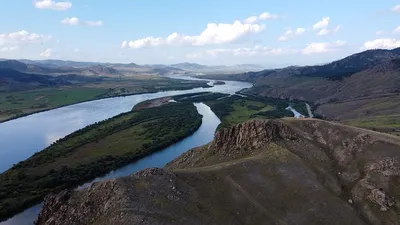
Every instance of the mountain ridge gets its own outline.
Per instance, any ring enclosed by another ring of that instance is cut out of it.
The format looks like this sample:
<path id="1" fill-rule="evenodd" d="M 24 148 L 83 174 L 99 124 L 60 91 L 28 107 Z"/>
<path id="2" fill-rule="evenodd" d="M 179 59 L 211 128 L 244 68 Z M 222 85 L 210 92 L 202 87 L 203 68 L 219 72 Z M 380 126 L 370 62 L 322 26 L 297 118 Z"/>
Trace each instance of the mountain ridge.
<path id="1" fill-rule="evenodd" d="M 231 128 L 218 131 L 213 142 L 205 146 L 190 150 L 171 162 L 163 169 L 154 168 L 141 171 L 129 176 L 95 183 L 85 190 L 79 191 L 65 191 L 57 195 L 49 195 L 46 199 L 36 224 L 40 225 L 77 224 L 233 224 L 380 224 L 384 225 L 395 224 L 399 221 L 400 179 L 399 147 L 400 139 L 393 136 L 325 121 L 310 119 L 305 120 L 281 119 L 269 121 L 255 120 L 246 122 Z"/>

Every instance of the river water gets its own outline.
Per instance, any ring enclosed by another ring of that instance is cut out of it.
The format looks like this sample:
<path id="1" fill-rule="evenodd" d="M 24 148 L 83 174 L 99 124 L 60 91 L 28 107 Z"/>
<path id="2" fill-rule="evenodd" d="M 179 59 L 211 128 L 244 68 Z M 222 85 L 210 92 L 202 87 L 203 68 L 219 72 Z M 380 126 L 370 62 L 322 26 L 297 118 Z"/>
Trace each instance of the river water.
<path id="1" fill-rule="evenodd" d="M 168 96 L 206 91 L 232 94 L 245 88 L 249 88 L 253 85 L 249 83 L 232 81 L 225 81 L 225 85 L 219 85 L 209 88 L 197 88 L 189 90 L 179 91 L 170 91 L 97 100 L 64 107 L 32 115 L 3 123 L 0 124 L 0 173 L 3 172 L 19 161 L 26 159 L 36 152 L 45 148 L 58 139 L 83 127 L 119 114 L 131 110 L 134 105 L 145 100 Z M 125 176 L 145 168 L 152 167 L 162 167 L 167 163 L 189 149 L 206 144 L 212 140 L 216 129 L 220 122 L 219 120 L 209 107 L 201 103 L 196 103 L 195 105 L 199 113 L 203 115 L 203 122 L 199 129 L 192 135 L 177 143 L 159 152 L 142 159 L 125 167 L 121 168 L 95 180 L 98 181 L 115 177 Z M 40 204 L 21 213 L 6 221 L 0 223 L 0 225 L 18 225 L 33 224 L 40 210 Z M 188 77 L 179 77 L 179 79 L 197 79 Z"/>

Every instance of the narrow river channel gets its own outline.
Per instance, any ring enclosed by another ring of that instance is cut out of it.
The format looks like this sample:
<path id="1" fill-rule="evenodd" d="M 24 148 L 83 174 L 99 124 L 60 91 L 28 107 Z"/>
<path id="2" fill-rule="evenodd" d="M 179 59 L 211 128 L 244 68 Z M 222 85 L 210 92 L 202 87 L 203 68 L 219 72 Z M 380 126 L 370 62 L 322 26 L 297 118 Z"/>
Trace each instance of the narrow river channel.
<path id="1" fill-rule="evenodd" d="M 206 91 L 233 94 L 240 90 L 253 86 L 249 83 L 230 81 L 225 81 L 225 85 L 219 85 L 209 88 L 197 88 L 189 90 L 179 91 L 171 91 L 112 98 L 99 100 L 77 104 L 40 113 L 10 121 L 0 124 L 0 172 L 5 171 L 14 164 L 31 156 L 32 154 L 45 148 L 56 140 L 90 124 L 106 119 L 127 111 L 131 110 L 134 105 L 145 100 L 174 95 Z M 207 105 L 201 103 L 196 103 L 195 105 L 199 113 L 203 115 L 202 124 L 198 130 L 192 135 L 177 143 L 159 152 L 144 158 L 136 162 L 112 172 L 103 177 L 96 178 L 95 181 L 128 175 L 142 169 L 150 167 L 162 167 L 170 161 L 191 148 L 203 145 L 212 140 L 216 129 L 220 121 Z M 17 215 L 6 221 L 0 223 L 0 225 L 31 225 L 36 218 L 40 210 L 41 205 L 39 204 Z M 196 79 L 187 77 L 178 77 L 181 79 Z"/>

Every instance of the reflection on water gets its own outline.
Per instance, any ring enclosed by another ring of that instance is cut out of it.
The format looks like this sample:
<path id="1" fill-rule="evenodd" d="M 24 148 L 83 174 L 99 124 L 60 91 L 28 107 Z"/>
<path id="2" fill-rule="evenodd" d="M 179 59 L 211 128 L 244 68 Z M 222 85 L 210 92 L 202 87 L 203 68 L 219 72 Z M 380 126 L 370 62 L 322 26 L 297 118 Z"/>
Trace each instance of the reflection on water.
<path id="1" fill-rule="evenodd" d="M 251 87 L 251 84 L 242 82 L 226 81 L 226 85 L 220 85 L 209 88 L 199 88 L 183 91 L 171 91 L 105 99 L 82 103 L 52 110 L 32 115 L 3 123 L 0 123 L 0 174 L 16 163 L 27 158 L 36 152 L 47 147 L 56 140 L 63 137 L 72 132 L 91 124 L 131 110 L 134 105 L 145 100 L 168 96 L 206 91 L 233 94 L 242 89 Z M 203 115 L 203 122 L 199 129 L 191 136 L 157 153 L 147 157 L 132 164 L 110 173 L 104 177 L 96 179 L 96 181 L 115 177 L 124 176 L 145 168 L 152 167 L 163 167 L 165 164 L 191 148 L 205 144 L 212 140 L 216 128 L 220 122 L 209 107 L 201 103 L 196 103 L 197 110 Z M 0 225 L 18 225 L 33 224 L 40 210 L 41 205 L 38 205 L 23 212 L 4 222 L 0 222 Z"/>

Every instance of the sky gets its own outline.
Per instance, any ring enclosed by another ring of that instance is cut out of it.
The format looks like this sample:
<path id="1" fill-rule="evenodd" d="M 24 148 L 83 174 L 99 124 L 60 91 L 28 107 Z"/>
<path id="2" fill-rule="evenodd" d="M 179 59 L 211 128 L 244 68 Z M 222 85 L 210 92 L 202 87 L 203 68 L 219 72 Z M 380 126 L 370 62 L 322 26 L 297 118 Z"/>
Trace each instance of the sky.
<path id="1" fill-rule="evenodd" d="M 293 65 L 309 65 L 329 62 L 363 50 L 379 48 L 390 49 L 400 46 L 400 1 L 388 0 L 381 1 L 369 0 L 302 0 L 283 0 L 277 1 L 255 0 L 238 1 L 226 0 L 120 0 L 116 1 L 94 0 L 23 0 L 0 0 L 0 58 L 15 59 L 57 59 L 81 61 L 111 62 L 149 64 L 172 64 L 182 62 L 190 62 L 211 65 L 258 64 L 270 67 Z"/>

